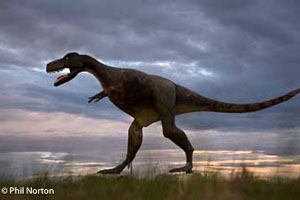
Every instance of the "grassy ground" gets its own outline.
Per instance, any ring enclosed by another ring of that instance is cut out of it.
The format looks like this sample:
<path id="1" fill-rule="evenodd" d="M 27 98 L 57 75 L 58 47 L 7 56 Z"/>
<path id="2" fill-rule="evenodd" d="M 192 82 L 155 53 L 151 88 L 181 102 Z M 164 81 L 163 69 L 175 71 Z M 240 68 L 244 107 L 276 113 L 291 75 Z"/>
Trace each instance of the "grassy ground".
<path id="1" fill-rule="evenodd" d="M 214 200 L 223 199 L 233 200 L 256 199 L 270 200 L 273 199 L 300 199 L 300 179 L 271 178 L 267 180 L 260 179 L 255 177 L 245 170 L 240 174 L 235 175 L 230 178 L 221 177 L 217 174 L 207 174 L 203 175 L 199 174 L 185 175 L 160 175 L 153 178 L 143 178 L 139 179 L 131 176 L 87 176 L 74 180 L 71 178 L 51 179 L 46 176 L 42 176 L 36 179 L 24 181 L 6 180 L 0 180 L 0 187 L 17 187 L 52 188 L 56 191 L 54 195 L 33 195 L 1 194 L 0 199 L 62 199 L 66 200 L 93 199 L 131 200 L 138 199 L 142 200 L 167 199 L 173 200 L 182 199 L 199 199 L 203 200 L 208 199 Z"/>

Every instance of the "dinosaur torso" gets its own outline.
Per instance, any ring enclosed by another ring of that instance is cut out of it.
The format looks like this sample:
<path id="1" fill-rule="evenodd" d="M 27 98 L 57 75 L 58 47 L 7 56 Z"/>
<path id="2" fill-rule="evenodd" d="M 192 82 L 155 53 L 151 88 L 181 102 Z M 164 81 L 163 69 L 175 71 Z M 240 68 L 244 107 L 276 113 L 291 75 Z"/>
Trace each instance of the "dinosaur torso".
<path id="1" fill-rule="evenodd" d="M 146 126 L 158 120 L 159 120 L 159 115 L 156 111 L 154 106 L 153 99 L 156 96 L 155 91 L 152 86 L 155 85 L 155 80 L 160 79 L 165 80 L 158 76 L 150 75 L 136 70 L 130 69 L 122 69 L 114 68 L 110 73 L 110 79 L 103 79 L 101 82 L 102 86 L 108 97 L 111 102 L 120 109 L 134 118 L 142 125 Z"/>

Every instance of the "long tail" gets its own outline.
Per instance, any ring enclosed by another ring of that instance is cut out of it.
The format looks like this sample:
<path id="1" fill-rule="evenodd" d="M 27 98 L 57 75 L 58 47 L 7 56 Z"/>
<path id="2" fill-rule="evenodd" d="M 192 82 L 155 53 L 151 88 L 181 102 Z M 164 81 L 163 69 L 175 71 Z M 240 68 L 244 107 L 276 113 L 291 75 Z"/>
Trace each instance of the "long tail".
<path id="1" fill-rule="evenodd" d="M 232 113 L 236 113 L 253 112 L 267 108 L 281 103 L 288 100 L 293 97 L 299 93 L 300 93 L 300 88 L 295 90 L 294 90 L 282 96 L 266 101 L 257 103 L 249 104 L 234 104 L 221 102 L 213 100 L 210 105 L 210 111 L 219 112 Z"/>
<path id="2" fill-rule="evenodd" d="M 202 96 L 183 87 L 177 87 L 177 91 L 179 95 L 178 97 L 183 95 L 183 92 L 186 98 L 183 99 L 179 98 L 177 109 L 177 114 L 183 113 L 201 111 L 208 111 L 228 113 L 238 113 L 253 112 L 267 108 L 281 103 L 288 100 L 296 95 L 300 92 L 300 88 L 292 91 L 282 96 L 266 101 L 257 103 L 247 104 L 235 104 L 218 101 Z"/>

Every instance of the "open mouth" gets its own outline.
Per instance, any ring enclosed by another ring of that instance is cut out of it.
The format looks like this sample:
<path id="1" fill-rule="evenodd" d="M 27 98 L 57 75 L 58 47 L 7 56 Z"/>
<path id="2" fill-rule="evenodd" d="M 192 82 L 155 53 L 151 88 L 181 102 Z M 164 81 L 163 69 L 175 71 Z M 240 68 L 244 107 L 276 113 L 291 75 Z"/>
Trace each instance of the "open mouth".
<path id="1" fill-rule="evenodd" d="M 52 70 L 48 68 L 47 69 L 47 73 L 57 73 L 65 69 L 69 69 L 70 72 L 66 74 L 61 75 L 58 77 L 57 78 L 54 83 L 54 86 L 58 86 L 71 80 L 72 79 L 79 73 L 80 69 L 72 70 L 74 69 L 66 68 L 61 68 L 53 70 Z"/>

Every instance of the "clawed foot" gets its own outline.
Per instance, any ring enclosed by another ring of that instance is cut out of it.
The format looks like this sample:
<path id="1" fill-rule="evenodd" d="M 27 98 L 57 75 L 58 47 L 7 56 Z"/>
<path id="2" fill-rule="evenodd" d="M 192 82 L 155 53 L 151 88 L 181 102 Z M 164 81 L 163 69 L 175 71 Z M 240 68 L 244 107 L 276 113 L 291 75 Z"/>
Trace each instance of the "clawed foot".
<path id="1" fill-rule="evenodd" d="M 121 171 L 119 169 L 115 168 L 110 168 L 112 169 L 106 169 L 98 171 L 97 173 L 102 174 L 120 174 Z"/>
<path id="2" fill-rule="evenodd" d="M 176 168 L 170 170 L 169 172 L 172 173 L 181 172 L 190 173 L 194 172 L 192 170 L 192 166 L 190 165 L 185 165 L 184 167 Z"/>

